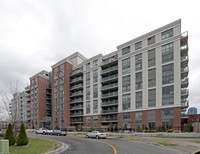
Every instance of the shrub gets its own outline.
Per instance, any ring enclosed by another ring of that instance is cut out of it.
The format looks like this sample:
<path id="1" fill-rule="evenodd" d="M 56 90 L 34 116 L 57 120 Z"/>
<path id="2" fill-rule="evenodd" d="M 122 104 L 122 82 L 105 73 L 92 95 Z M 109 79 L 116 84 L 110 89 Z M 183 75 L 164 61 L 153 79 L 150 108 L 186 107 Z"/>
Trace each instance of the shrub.
<path id="1" fill-rule="evenodd" d="M 171 129 L 168 129 L 167 132 L 173 132 L 175 130 Z"/>
<path id="2" fill-rule="evenodd" d="M 29 144 L 28 143 L 28 138 L 26 133 L 24 124 L 22 123 L 20 127 L 20 131 L 18 137 L 17 136 L 17 141 L 16 142 L 18 146 L 21 146 Z"/>
<path id="3" fill-rule="evenodd" d="M 156 127 L 156 132 L 162 132 L 162 126 L 160 125 Z"/>
<path id="4" fill-rule="evenodd" d="M 163 125 L 162 126 L 162 132 L 166 132 L 167 130 L 167 128 L 165 124 Z"/>
<path id="5" fill-rule="evenodd" d="M 188 128 L 189 132 L 193 132 L 193 128 L 192 124 L 189 124 Z"/>
<path id="6" fill-rule="evenodd" d="M 12 125 L 9 123 L 8 127 L 6 131 L 6 133 L 4 139 L 8 139 L 9 141 L 9 146 L 16 144 L 15 143 L 15 138 L 13 130 Z"/>

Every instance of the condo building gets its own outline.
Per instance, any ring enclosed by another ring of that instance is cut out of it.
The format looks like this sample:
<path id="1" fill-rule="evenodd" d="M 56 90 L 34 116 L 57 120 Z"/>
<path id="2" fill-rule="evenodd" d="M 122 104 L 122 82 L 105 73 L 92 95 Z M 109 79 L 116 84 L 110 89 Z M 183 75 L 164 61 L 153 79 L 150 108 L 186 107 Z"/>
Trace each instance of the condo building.
<path id="1" fill-rule="evenodd" d="M 30 78 L 30 104 L 31 114 L 30 118 L 31 128 L 40 128 L 42 127 L 49 128 L 50 130 L 51 126 L 51 89 L 50 82 L 51 82 L 50 78 L 50 73 L 46 71 L 43 70 Z"/>
<path id="2" fill-rule="evenodd" d="M 188 106 L 188 71 L 188 36 L 187 32 L 181 33 L 181 19 L 143 35 L 118 46 L 117 50 L 106 55 L 100 54 L 89 59 L 77 52 L 70 56 L 60 61 L 52 66 L 52 124 L 53 128 L 58 127 L 61 129 L 75 128 L 80 129 L 102 129 L 107 128 L 112 130 L 117 129 L 123 129 L 124 127 L 137 131 L 140 126 L 147 126 L 150 128 L 164 124 L 168 127 L 172 127 L 176 130 L 181 130 L 181 117 L 185 112 Z M 40 79 L 44 85 L 49 84 L 49 78 L 45 77 L 39 78 L 35 76 L 31 78 L 31 88 L 32 118 L 33 116 L 32 124 L 39 125 L 38 121 L 41 120 L 39 108 L 39 99 L 45 99 L 45 97 L 37 98 L 37 93 Z M 45 112 L 40 113 L 45 115 Z"/>

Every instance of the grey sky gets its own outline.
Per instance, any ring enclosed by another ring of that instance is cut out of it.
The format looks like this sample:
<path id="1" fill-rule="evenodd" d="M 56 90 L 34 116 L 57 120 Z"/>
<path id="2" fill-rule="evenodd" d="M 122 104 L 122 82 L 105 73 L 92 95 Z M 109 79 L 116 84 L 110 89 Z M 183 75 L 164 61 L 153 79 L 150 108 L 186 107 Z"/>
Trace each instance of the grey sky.
<path id="1" fill-rule="evenodd" d="M 196 106 L 200 110 L 200 95 L 199 91 L 200 83 L 199 79 L 200 77 L 200 56 L 199 52 L 200 20 L 199 16 L 200 12 L 199 8 L 200 4 L 199 0 L 188 1 L 186 0 L 169 0 L 165 1 L 155 0 L 141 0 L 139 1 L 127 0 L 43 0 L 0 0 L 0 90 L 4 90 L 8 86 L 10 81 L 15 83 L 17 79 L 22 90 L 29 82 L 29 77 L 44 69 L 50 71 L 53 64 L 77 51 L 89 58 L 100 53 L 104 55 L 116 50 L 116 46 L 155 29 L 181 18 L 182 20 L 182 32 L 189 31 L 189 63 L 190 71 L 189 76 L 190 82 L 189 86 L 190 92 L 189 100 L 191 106 Z"/>

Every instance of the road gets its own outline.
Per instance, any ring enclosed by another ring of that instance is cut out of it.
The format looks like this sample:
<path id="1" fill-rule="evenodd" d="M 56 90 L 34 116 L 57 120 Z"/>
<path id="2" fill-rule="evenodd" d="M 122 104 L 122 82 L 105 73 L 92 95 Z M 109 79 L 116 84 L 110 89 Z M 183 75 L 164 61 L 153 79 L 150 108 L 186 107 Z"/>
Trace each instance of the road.
<path id="1" fill-rule="evenodd" d="M 44 135 L 28 134 L 29 137 L 47 139 L 55 140 L 68 144 L 69 148 L 65 151 L 61 153 L 64 154 L 146 154 L 144 153 L 153 154 L 180 154 L 179 152 L 172 149 L 160 146 L 134 141 L 130 141 L 119 139 L 112 139 L 114 138 L 108 139 L 90 139 L 78 136 L 56 136 Z"/>

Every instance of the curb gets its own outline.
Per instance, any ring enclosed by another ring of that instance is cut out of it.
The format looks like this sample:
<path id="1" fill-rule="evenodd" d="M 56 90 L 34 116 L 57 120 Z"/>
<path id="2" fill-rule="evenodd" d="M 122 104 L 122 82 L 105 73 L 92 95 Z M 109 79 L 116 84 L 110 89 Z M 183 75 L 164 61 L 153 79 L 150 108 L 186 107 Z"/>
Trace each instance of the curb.
<path id="1" fill-rule="evenodd" d="M 55 140 L 51 140 L 57 142 L 62 144 L 63 145 L 59 148 L 55 150 L 44 153 L 45 154 L 51 154 L 60 153 L 68 149 L 69 146 L 66 144 L 62 142 Z"/>

